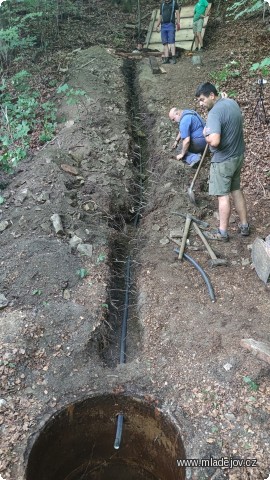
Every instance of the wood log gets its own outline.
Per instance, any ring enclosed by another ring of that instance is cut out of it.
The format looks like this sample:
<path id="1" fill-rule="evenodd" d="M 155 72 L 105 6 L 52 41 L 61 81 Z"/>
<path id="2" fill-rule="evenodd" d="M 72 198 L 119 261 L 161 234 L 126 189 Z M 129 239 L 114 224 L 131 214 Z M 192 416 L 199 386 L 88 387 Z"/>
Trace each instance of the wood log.
<path id="1" fill-rule="evenodd" d="M 157 61 L 156 57 L 150 56 L 149 59 L 149 63 L 153 74 L 159 74 L 161 73 L 160 68 Z"/>

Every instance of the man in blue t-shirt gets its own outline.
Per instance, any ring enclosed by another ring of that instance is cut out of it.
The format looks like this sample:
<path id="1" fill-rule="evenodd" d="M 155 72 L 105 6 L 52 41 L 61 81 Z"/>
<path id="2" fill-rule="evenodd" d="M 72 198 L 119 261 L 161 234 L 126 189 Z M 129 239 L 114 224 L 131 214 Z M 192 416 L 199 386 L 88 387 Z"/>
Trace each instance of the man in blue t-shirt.
<path id="1" fill-rule="evenodd" d="M 176 148 L 181 138 L 182 141 L 181 152 L 176 156 L 177 160 L 184 160 L 188 165 L 193 167 L 195 165 L 201 160 L 201 153 L 205 150 L 206 142 L 203 132 L 205 125 L 205 123 L 198 113 L 193 110 L 183 110 L 173 107 L 169 113 L 169 119 L 179 124 L 179 131 L 172 148 Z"/>

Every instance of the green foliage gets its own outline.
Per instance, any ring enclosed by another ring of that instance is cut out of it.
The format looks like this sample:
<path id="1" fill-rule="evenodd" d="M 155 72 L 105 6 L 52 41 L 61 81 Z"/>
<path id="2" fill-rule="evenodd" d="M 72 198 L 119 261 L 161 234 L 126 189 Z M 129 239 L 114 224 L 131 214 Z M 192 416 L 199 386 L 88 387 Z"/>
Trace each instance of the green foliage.
<path id="1" fill-rule="evenodd" d="M 38 289 L 32 291 L 32 295 L 36 295 L 40 296 L 42 294 L 42 290 Z"/>
<path id="2" fill-rule="evenodd" d="M 244 376 L 243 379 L 244 382 L 249 386 L 252 391 L 257 391 L 259 389 L 259 385 L 252 380 L 249 376 Z"/>
<path id="3" fill-rule="evenodd" d="M 102 261 L 103 263 L 106 258 L 106 255 L 103 253 L 99 254 L 99 255 L 97 259 L 97 264 L 101 263 Z"/>
<path id="4" fill-rule="evenodd" d="M 239 62 L 235 61 L 231 61 L 223 67 L 223 69 L 219 71 L 213 72 L 210 73 L 210 76 L 214 82 L 217 88 L 218 89 L 220 85 L 228 80 L 228 78 L 235 77 L 239 77 L 240 75 L 240 69 L 236 68 L 239 64 Z"/>
<path id="5" fill-rule="evenodd" d="M 16 364 L 8 361 L 9 360 L 4 360 L 0 359 L 0 366 L 2 366 L 2 365 L 7 367 L 10 368 L 15 368 L 16 366 Z"/>
<path id="6" fill-rule="evenodd" d="M 1 6 L 0 53 L 0 62 L 3 68 L 9 65 L 11 60 L 16 56 L 22 56 L 26 50 L 37 44 L 45 53 L 51 46 L 60 33 L 60 26 L 61 22 L 66 21 L 70 18 L 75 17 L 85 19 L 85 9 L 84 0 L 63 0 L 59 1 L 53 0 L 12 0 L 4 1 Z M 129 4 L 131 0 L 124 0 Z M 31 37 L 28 33 L 31 32 Z"/>
<path id="7" fill-rule="evenodd" d="M 229 98 L 233 98 L 237 97 L 238 93 L 236 90 L 229 90 L 227 93 Z"/>
<path id="8" fill-rule="evenodd" d="M 20 71 L 12 77 L 10 78 L 11 84 L 15 87 L 18 92 L 23 92 L 27 90 L 29 90 L 29 84 L 28 82 L 31 77 L 31 74 L 25 70 L 22 70 Z"/>
<path id="9" fill-rule="evenodd" d="M 82 279 L 88 276 L 89 275 L 89 271 L 88 273 L 87 269 L 81 268 L 78 270 L 76 271 L 78 272 L 76 272 L 80 279 Z"/>
<path id="10" fill-rule="evenodd" d="M 43 142 L 51 140 L 55 130 L 56 123 L 56 108 L 52 102 L 45 102 L 40 105 L 40 96 L 39 92 L 32 90 L 30 82 L 31 76 L 27 71 L 22 70 L 8 80 L 8 81 L 3 78 L 0 87 L 0 135 L 1 139 L 0 154 L 0 168 L 8 172 L 12 171 L 15 166 L 23 159 L 27 156 L 28 151 L 31 139 L 31 134 L 35 129 L 40 128 L 40 117 L 42 117 L 43 129 L 40 137 Z"/>
<path id="11" fill-rule="evenodd" d="M 115 48 L 119 48 L 124 46 L 125 44 L 126 39 L 125 38 L 125 33 L 122 31 L 118 31 L 117 34 L 118 35 L 113 38 L 113 44 Z"/>
<path id="12" fill-rule="evenodd" d="M 260 71 L 261 75 L 265 76 L 269 75 L 270 59 L 270 57 L 266 57 L 260 62 L 255 63 L 250 67 L 250 71 L 252 72 L 256 72 Z"/>
<path id="13" fill-rule="evenodd" d="M 86 95 L 86 93 L 85 91 L 80 89 L 76 89 L 76 90 L 68 85 L 69 84 L 64 84 L 57 89 L 57 93 L 59 94 L 64 93 L 64 94 L 67 99 L 67 104 L 70 105 L 74 105 L 78 103 L 79 102 L 78 98 Z"/>
<path id="14" fill-rule="evenodd" d="M 43 130 L 39 136 L 39 139 L 41 143 L 45 143 L 49 141 L 51 141 L 54 136 L 56 124 L 55 123 L 47 122 L 43 124 Z"/>
<path id="15" fill-rule="evenodd" d="M 14 54 L 18 51 L 26 49 L 34 45 L 35 38 L 28 35 L 29 36 L 22 37 L 20 30 L 18 26 L 13 26 L 6 29 L 0 29 L 0 60 L 3 67 L 9 65 L 11 59 Z"/>
<path id="16" fill-rule="evenodd" d="M 5 202 L 5 198 L 0 195 L 0 205 L 4 204 Z"/>
<path id="17" fill-rule="evenodd" d="M 244 15 L 262 10 L 262 4 L 261 0 L 240 0 L 235 2 L 231 5 L 231 6 L 227 8 L 228 16 L 234 16 L 234 20 Z"/>

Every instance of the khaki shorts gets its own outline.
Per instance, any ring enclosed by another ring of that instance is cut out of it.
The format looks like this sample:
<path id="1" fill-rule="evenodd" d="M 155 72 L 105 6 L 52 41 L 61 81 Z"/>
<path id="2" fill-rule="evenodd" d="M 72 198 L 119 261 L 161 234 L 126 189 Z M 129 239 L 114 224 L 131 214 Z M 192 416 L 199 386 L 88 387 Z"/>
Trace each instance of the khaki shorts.
<path id="1" fill-rule="evenodd" d="M 211 163 L 210 169 L 209 190 L 209 195 L 219 196 L 226 195 L 233 191 L 240 189 L 240 174 L 244 159 L 244 155 L 237 157 L 233 157 L 228 160 L 219 163 L 215 162 Z"/>
<path id="2" fill-rule="evenodd" d="M 204 19 L 202 18 L 198 19 L 197 21 L 193 22 L 193 34 L 202 32 Z"/>

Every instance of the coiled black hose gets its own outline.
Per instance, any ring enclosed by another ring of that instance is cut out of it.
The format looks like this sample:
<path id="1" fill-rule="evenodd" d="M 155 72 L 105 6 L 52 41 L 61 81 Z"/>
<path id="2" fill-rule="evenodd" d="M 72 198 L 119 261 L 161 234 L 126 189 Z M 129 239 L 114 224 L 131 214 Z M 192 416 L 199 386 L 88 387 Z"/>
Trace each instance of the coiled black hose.
<path id="1" fill-rule="evenodd" d="M 209 278 L 208 277 L 206 273 L 198 263 L 190 256 L 184 253 L 183 256 L 183 258 L 193 265 L 199 272 L 203 278 L 206 284 L 209 294 L 211 301 L 214 303 L 216 299 L 215 300 L 215 296 L 213 288 Z M 174 251 L 179 254 L 179 249 L 175 248 Z"/>

